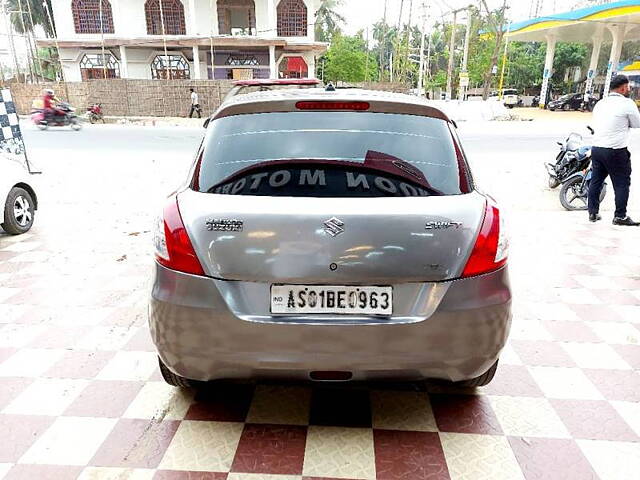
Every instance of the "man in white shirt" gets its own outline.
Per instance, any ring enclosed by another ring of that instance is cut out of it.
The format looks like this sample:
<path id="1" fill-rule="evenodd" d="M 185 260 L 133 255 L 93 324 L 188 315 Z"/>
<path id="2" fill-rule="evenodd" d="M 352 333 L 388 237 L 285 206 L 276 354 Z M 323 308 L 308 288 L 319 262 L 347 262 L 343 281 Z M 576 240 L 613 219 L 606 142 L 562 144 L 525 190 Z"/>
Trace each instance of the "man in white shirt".
<path id="1" fill-rule="evenodd" d="M 599 214 L 600 194 L 606 177 L 610 176 L 614 187 L 616 208 L 613 221 L 613 225 L 634 226 L 640 225 L 627 216 L 627 207 L 631 178 L 631 156 L 628 148 L 630 128 L 640 128 L 640 114 L 634 101 L 628 98 L 630 92 L 629 79 L 624 75 L 617 75 L 611 80 L 610 95 L 597 103 L 593 112 L 593 127 L 595 131 L 592 152 L 592 176 L 589 189 L 588 202 L 589 220 L 594 223 L 602 218 Z"/>
<path id="2" fill-rule="evenodd" d="M 199 102 L 198 94 L 195 92 L 193 88 L 190 89 L 191 95 L 191 107 L 189 115 L 189 118 L 192 118 L 193 113 L 196 112 L 198 116 L 198 118 L 201 118 L 201 110 Z"/>

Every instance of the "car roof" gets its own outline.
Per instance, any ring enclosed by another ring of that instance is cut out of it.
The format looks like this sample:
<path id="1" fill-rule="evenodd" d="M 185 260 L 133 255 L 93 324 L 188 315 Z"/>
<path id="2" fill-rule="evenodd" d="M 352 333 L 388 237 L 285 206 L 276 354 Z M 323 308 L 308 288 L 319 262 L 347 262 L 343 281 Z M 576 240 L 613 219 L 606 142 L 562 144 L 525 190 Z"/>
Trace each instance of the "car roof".
<path id="1" fill-rule="evenodd" d="M 277 86 L 300 85 L 318 85 L 322 82 L 317 79 L 312 79 L 307 78 L 303 79 L 264 79 L 242 80 L 236 81 L 232 84 L 235 86 Z"/>
<path id="2" fill-rule="evenodd" d="M 398 93 L 358 89 L 339 89 L 327 91 L 321 88 L 310 88 L 308 89 L 280 90 L 257 92 L 236 96 L 223 103 L 213 116 L 212 120 L 229 116 L 259 113 L 272 113 L 300 111 L 296 104 L 301 101 L 316 102 L 368 102 L 370 107 L 364 111 L 376 113 L 390 113 L 422 116 L 441 119 L 447 122 L 452 122 L 447 115 L 428 101 L 420 97 Z M 345 111 L 345 109 L 335 108 L 323 108 L 322 111 Z"/>

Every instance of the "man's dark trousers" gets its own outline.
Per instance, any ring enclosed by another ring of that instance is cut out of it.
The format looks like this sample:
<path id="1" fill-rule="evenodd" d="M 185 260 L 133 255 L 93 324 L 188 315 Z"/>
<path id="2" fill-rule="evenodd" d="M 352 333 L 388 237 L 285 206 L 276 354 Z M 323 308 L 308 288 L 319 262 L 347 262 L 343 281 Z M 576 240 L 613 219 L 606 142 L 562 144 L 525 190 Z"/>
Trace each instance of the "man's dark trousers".
<path id="1" fill-rule="evenodd" d="M 588 198 L 588 210 L 590 214 L 595 214 L 599 213 L 600 195 L 606 177 L 610 176 L 612 181 L 615 193 L 615 217 L 620 218 L 625 218 L 627 214 L 627 208 L 631 179 L 631 155 L 627 148 L 616 149 L 597 147 L 592 147 L 592 177 L 590 182 Z"/>
<path id="2" fill-rule="evenodd" d="M 189 118 L 192 118 L 194 112 L 196 112 L 198 116 L 198 118 L 201 118 L 201 109 L 199 104 L 195 104 L 195 105 L 192 104 L 189 115 Z"/>

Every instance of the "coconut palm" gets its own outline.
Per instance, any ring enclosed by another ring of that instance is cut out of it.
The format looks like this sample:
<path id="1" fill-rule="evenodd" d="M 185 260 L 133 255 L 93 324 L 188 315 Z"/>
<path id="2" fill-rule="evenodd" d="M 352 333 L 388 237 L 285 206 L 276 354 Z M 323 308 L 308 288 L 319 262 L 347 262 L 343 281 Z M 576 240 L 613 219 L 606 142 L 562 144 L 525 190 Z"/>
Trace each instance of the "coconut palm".
<path id="1" fill-rule="evenodd" d="M 55 26 L 52 26 L 48 14 L 45 8 L 43 0 L 7 0 L 6 7 L 11 14 L 11 21 L 15 30 L 19 33 L 31 32 L 35 27 L 40 26 L 44 31 L 47 37 L 55 37 Z M 52 12 L 51 0 L 45 0 L 49 11 Z"/>
<path id="2" fill-rule="evenodd" d="M 340 30 L 341 25 L 345 23 L 345 18 L 335 10 L 342 5 L 343 0 L 322 0 L 321 4 L 316 13 L 316 39 L 320 41 L 330 41 L 333 35 Z"/>

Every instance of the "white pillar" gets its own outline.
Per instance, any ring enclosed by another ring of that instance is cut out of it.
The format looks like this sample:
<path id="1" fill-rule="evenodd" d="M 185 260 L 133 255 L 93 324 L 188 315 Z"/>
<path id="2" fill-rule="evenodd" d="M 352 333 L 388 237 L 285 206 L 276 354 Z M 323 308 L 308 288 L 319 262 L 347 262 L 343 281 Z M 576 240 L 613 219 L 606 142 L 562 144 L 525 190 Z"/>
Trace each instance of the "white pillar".
<path id="1" fill-rule="evenodd" d="M 553 74 L 553 64 L 555 56 L 555 49 L 557 40 L 555 36 L 547 36 L 547 43 L 545 63 L 543 77 L 543 81 L 540 94 L 539 105 L 542 108 L 544 108 L 551 78 Z"/>
<path id="2" fill-rule="evenodd" d="M 308 78 L 316 79 L 316 60 L 315 55 L 312 51 L 311 53 L 308 57 L 307 61 L 308 67 Z"/>
<path id="3" fill-rule="evenodd" d="M 600 54 L 603 41 L 603 37 L 601 33 L 595 36 L 593 40 L 593 46 L 589 68 L 587 75 L 586 85 L 585 92 L 591 94 L 593 93 L 593 86 L 595 78 L 597 74 L 598 62 Z"/>
<path id="4" fill-rule="evenodd" d="M 267 0 L 268 29 L 268 37 L 277 37 L 277 16 L 276 3 L 275 5 L 276 0 Z"/>
<path id="5" fill-rule="evenodd" d="M 126 48 L 124 45 L 120 45 L 119 49 L 120 51 L 120 74 L 121 78 L 129 78 L 128 69 L 128 60 L 127 55 Z"/>
<path id="6" fill-rule="evenodd" d="M 189 0 L 190 26 L 188 34 L 193 36 L 198 35 L 197 22 L 197 16 L 196 9 L 195 0 Z"/>
<path id="7" fill-rule="evenodd" d="M 274 79 L 278 78 L 277 72 L 276 61 L 275 46 L 270 44 L 269 49 L 269 56 L 270 74 L 270 78 Z"/>
<path id="8" fill-rule="evenodd" d="M 612 34 L 612 43 L 610 56 L 604 88 L 603 92 L 603 96 L 608 96 L 612 77 L 614 76 L 618 68 L 620 60 L 621 52 L 624 40 L 624 25 L 617 25 L 609 28 Z"/>
<path id="9" fill-rule="evenodd" d="M 202 79 L 201 72 L 201 65 L 200 61 L 199 48 L 197 44 L 192 47 L 193 53 L 194 76 L 194 79 L 200 80 Z"/>

